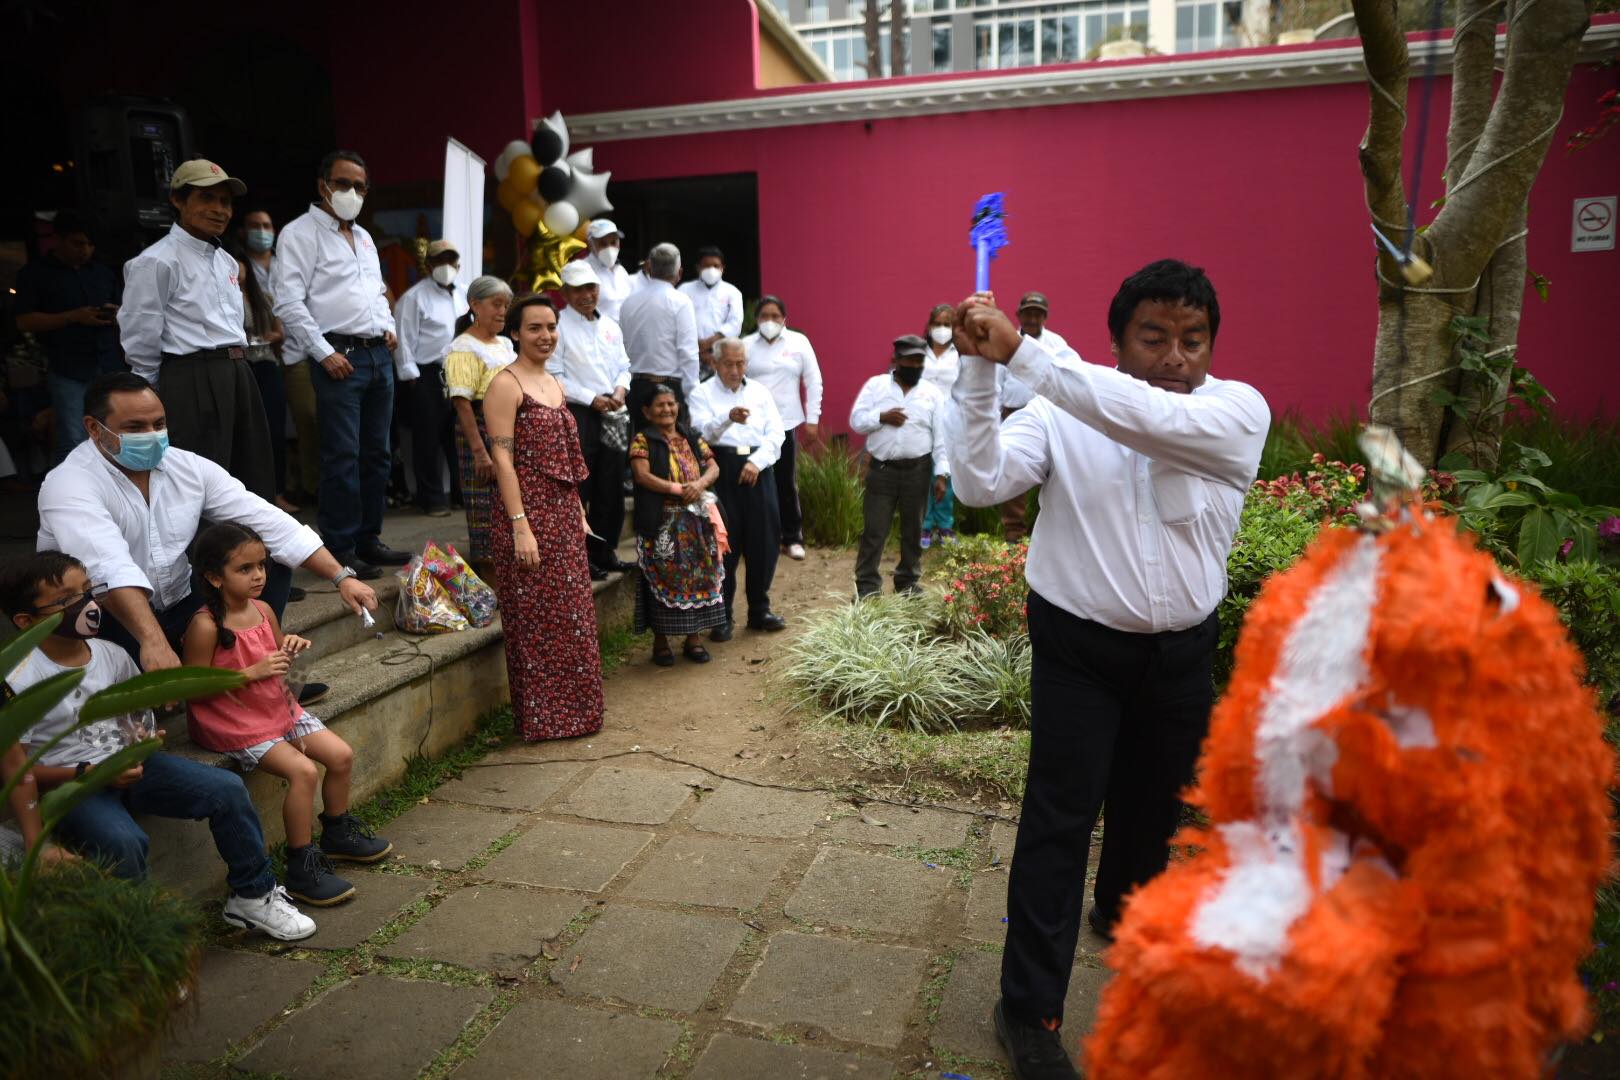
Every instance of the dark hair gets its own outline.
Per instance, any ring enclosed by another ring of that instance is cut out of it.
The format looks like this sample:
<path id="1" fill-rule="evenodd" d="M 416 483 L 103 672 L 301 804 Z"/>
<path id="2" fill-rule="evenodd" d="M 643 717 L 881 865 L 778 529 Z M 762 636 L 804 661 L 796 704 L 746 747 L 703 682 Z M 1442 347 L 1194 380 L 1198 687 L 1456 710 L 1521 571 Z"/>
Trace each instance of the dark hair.
<path id="1" fill-rule="evenodd" d="M 699 248 L 696 254 L 696 259 L 699 264 L 704 258 L 711 257 L 717 258 L 724 264 L 725 258 L 721 249 L 716 246 L 708 245 Z"/>
<path id="2" fill-rule="evenodd" d="M 549 297 L 540 293 L 534 293 L 516 300 L 509 310 L 507 320 L 508 331 L 514 333 L 522 326 L 522 312 L 530 306 L 543 306 L 551 310 L 554 315 L 558 315 L 558 308 L 555 302 Z"/>
<path id="3" fill-rule="evenodd" d="M 945 303 L 941 303 L 935 305 L 930 312 L 924 328 L 926 337 L 926 332 L 932 325 L 934 318 L 942 312 L 951 316 L 954 322 L 955 309 L 951 304 Z"/>
<path id="4" fill-rule="evenodd" d="M 1194 267 L 1178 260 L 1166 259 L 1150 263 L 1123 281 L 1109 307 L 1107 320 L 1111 341 L 1120 342 L 1137 306 L 1144 301 L 1161 301 L 1176 302 L 1206 311 L 1210 328 L 1210 343 L 1214 342 L 1220 324 L 1220 311 L 1215 289 L 1202 268 Z"/>
<path id="5" fill-rule="evenodd" d="M 339 149 L 331 151 L 323 157 L 320 163 L 318 177 L 320 179 L 329 179 L 334 165 L 339 161 L 347 161 L 357 165 L 363 170 L 367 171 L 369 178 L 369 172 L 363 159 L 357 151 Z"/>
<path id="6" fill-rule="evenodd" d="M 757 321 L 759 309 L 768 304 L 773 304 L 777 306 L 785 319 L 788 313 L 785 303 L 777 296 L 773 294 L 764 294 L 757 301 L 755 307 L 755 316 Z"/>
<path id="7" fill-rule="evenodd" d="M 255 542 L 265 546 L 268 558 L 268 548 L 261 537 L 250 527 L 233 522 L 222 522 L 210 526 L 197 536 L 193 546 L 192 562 L 205 607 L 212 615 L 217 625 L 219 646 L 228 649 L 234 646 L 236 634 L 225 627 L 224 600 L 221 590 L 208 581 L 206 574 L 223 575 L 230 555 L 235 549 L 245 543 Z"/>
<path id="8" fill-rule="evenodd" d="M 84 564 L 74 556 L 55 550 L 43 550 L 21 558 L 9 559 L 0 570 L 0 604 L 6 615 L 32 613 L 41 587 L 47 585 L 60 585 L 69 569 L 85 569 Z"/>
<path id="9" fill-rule="evenodd" d="M 53 232 L 59 240 L 75 234 L 82 234 L 93 241 L 94 239 L 92 223 L 89 217 L 76 209 L 59 210 L 52 222 Z"/>
<path id="10" fill-rule="evenodd" d="M 128 371 L 103 373 L 88 384 L 84 397 L 84 413 L 104 424 L 110 413 L 110 397 L 116 393 L 156 392 L 144 378 Z"/>
<path id="11" fill-rule="evenodd" d="M 242 281 L 247 310 L 254 334 L 262 338 L 273 330 L 275 318 L 270 300 L 259 284 L 248 254 L 238 239 L 232 237 L 224 244 L 225 250 L 243 266 Z"/>

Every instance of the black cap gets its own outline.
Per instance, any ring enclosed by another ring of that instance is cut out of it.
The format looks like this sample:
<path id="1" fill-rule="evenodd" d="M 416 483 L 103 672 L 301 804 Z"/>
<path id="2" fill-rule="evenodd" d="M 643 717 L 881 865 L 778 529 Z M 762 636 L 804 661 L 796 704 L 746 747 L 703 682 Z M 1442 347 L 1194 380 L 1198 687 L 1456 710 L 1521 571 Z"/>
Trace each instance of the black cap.
<path id="1" fill-rule="evenodd" d="M 927 346 L 922 337 L 916 335 L 908 334 L 895 338 L 893 342 L 893 356 L 897 359 L 901 357 L 911 356 L 926 357 L 927 353 Z"/>
<path id="2" fill-rule="evenodd" d="M 1036 291 L 1026 292 L 1021 298 L 1017 310 L 1021 311 L 1027 308 L 1035 308 L 1049 313 L 1049 308 L 1047 298 L 1044 293 Z"/>

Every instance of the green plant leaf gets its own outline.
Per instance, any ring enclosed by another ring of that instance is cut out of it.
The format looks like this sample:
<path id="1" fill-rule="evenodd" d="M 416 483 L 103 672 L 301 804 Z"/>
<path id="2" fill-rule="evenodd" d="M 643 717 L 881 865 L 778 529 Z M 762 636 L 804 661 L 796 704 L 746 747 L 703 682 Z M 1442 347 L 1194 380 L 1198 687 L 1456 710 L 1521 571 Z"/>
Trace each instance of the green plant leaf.
<path id="1" fill-rule="evenodd" d="M 86 772 L 83 779 L 67 782 L 44 794 L 40 801 L 40 813 L 44 827 L 48 831 L 85 799 L 109 785 L 123 772 L 143 762 L 162 747 L 161 740 L 153 738 L 126 747 L 100 762 Z"/>
<path id="2" fill-rule="evenodd" d="M 1598 558 L 1598 542 L 1595 528 L 1587 522 L 1576 522 L 1574 532 L 1574 546 L 1569 556 L 1570 560 L 1580 560 L 1590 562 L 1596 562 Z"/>
<path id="3" fill-rule="evenodd" d="M 0 747 L 9 747 L 18 742 L 26 731 L 37 723 L 85 678 L 85 669 L 81 668 L 58 673 L 27 688 L 0 709 Z"/>
<path id="4" fill-rule="evenodd" d="M 1454 477 L 1461 471 L 1466 470 L 1470 462 L 1468 455 L 1460 451 L 1453 451 L 1440 458 L 1436 465 L 1437 470 L 1451 473 Z"/>
<path id="5" fill-rule="evenodd" d="M 1481 503 L 1479 509 L 1492 510 L 1513 507 L 1533 506 L 1538 505 L 1538 499 L 1524 492 L 1516 491 L 1505 491 Z"/>
<path id="6" fill-rule="evenodd" d="M 213 695 L 237 688 L 247 681 L 241 671 L 193 666 L 144 673 L 102 690 L 91 696 L 80 710 L 81 720 L 87 722 L 108 718 L 143 709 L 154 708 L 172 702 Z"/>
<path id="7" fill-rule="evenodd" d="M 50 635 L 61 621 L 62 613 L 55 613 L 36 623 L 0 649 L 0 679 L 8 678 L 17 665 L 46 637 Z"/>
<path id="8" fill-rule="evenodd" d="M 1460 485 L 1475 484 L 1487 482 L 1489 478 L 1488 474 L 1482 470 L 1470 468 L 1449 470 Z M 1453 456 L 1467 461 L 1467 457 L 1459 452 Z"/>
<path id="9" fill-rule="evenodd" d="M 1556 556 L 1560 540 L 1555 520 L 1549 512 L 1538 507 L 1529 510 L 1521 521 L 1517 537 L 1516 552 L 1522 567 L 1529 568 L 1539 563 L 1552 561 Z"/>
<path id="10" fill-rule="evenodd" d="M 1501 483 L 1489 482 L 1472 487 L 1467 493 L 1464 500 L 1464 506 L 1475 508 L 1481 508 L 1492 499 L 1506 490 Z"/>
<path id="11" fill-rule="evenodd" d="M 1551 492 L 1549 486 L 1544 482 L 1526 472 L 1513 472 L 1500 475 L 1497 479 L 1500 484 L 1515 483 L 1531 487 L 1543 492 Z"/>

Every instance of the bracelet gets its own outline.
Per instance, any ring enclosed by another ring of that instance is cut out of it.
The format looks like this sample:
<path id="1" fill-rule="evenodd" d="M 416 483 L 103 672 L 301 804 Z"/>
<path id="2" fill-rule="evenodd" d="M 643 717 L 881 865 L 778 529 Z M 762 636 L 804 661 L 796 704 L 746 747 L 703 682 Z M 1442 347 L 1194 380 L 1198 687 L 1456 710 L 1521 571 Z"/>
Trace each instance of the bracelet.
<path id="1" fill-rule="evenodd" d="M 514 523 L 518 521 L 526 519 L 526 513 L 522 512 L 517 513 L 509 516 L 509 520 Z"/>

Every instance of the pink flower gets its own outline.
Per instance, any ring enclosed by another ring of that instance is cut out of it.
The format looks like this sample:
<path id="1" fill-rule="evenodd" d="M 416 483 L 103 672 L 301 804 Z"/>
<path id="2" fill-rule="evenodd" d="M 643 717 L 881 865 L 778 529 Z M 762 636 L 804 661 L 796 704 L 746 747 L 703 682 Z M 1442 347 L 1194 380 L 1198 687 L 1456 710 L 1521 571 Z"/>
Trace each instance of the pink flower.
<path id="1" fill-rule="evenodd" d="M 1574 540 L 1570 539 L 1564 541 L 1558 550 L 1557 557 L 1560 561 L 1565 561 L 1572 550 L 1574 546 Z"/>
<path id="2" fill-rule="evenodd" d="M 1597 532 L 1600 538 L 1609 542 L 1620 542 L 1620 516 L 1610 516 L 1599 525 Z"/>

